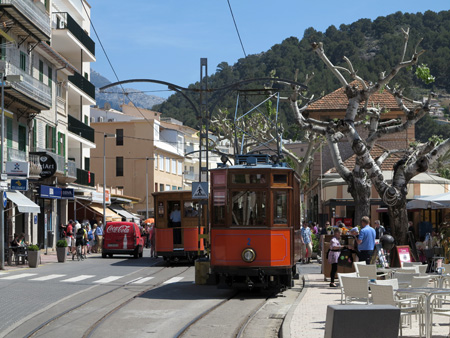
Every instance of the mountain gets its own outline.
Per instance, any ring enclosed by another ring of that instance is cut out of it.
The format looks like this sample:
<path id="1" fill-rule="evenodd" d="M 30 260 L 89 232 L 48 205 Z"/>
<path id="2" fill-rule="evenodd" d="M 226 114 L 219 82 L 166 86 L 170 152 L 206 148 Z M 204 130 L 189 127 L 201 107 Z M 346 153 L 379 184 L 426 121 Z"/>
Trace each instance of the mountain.
<path id="1" fill-rule="evenodd" d="M 130 101 L 128 97 L 124 95 L 119 85 L 108 89 L 106 93 L 100 93 L 99 88 L 111 83 L 109 80 L 94 70 L 91 70 L 91 83 L 95 84 L 96 90 L 96 102 L 99 107 L 103 107 L 107 101 L 113 109 L 120 110 L 120 105 L 125 103 L 126 104 Z M 152 95 L 148 95 L 138 90 L 130 88 L 124 88 L 129 93 L 133 93 L 128 95 L 135 105 L 139 107 L 147 109 L 151 109 L 154 105 L 163 103 L 166 99 L 156 96 Z"/>
<path id="2" fill-rule="evenodd" d="M 340 87 L 339 82 L 312 50 L 311 42 L 322 42 L 327 56 L 336 65 L 347 67 L 343 59 L 344 55 L 350 59 L 359 76 L 369 81 L 376 81 L 380 72 L 388 72 L 401 60 L 403 49 L 403 36 L 401 30 L 410 27 L 410 40 L 404 59 L 410 59 L 416 45 L 423 38 L 418 48 L 427 51 L 419 58 L 419 63 L 427 64 L 436 79 L 434 83 L 427 85 L 418 80 L 415 74 L 416 67 L 402 69 L 391 84 L 397 84 L 406 89 L 404 94 L 415 99 L 420 99 L 432 90 L 438 93 L 450 92 L 450 32 L 450 11 L 435 12 L 428 11 L 414 14 L 399 12 L 372 20 L 362 19 L 350 24 L 343 24 L 338 27 L 330 26 L 323 33 L 311 27 L 306 29 L 300 39 L 292 36 L 273 46 L 267 51 L 240 59 L 233 65 L 223 62 L 218 65 L 216 71 L 208 79 L 208 88 L 219 88 L 246 79 L 275 76 L 279 78 L 293 80 L 297 68 L 299 82 L 303 82 L 307 74 L 315 74 L 308 86 L 308 95 L 315 94 L 316 98 L 331 92 Z M 168 116 L 173 117 L 192 127 L 197 127 L 198 121 L 188 101 L 179 94 L 173 94 L 163 103 L 152 108 Z M 295 125 L 294 116 L 288 103 L 281 103 L 280 108 L 280 119 L 288 132 L 290 126 Z M 236 103 L 236 93 L 230 92 L 217 102 L 215 109 L 227 109 L 234 114 Z M 248 109 L 252 105 L 247 103 L 255 92 L 240 92 L 240 99 L 243 105 L 237 109 Z M 208 101 L 211 105 L 219 96 L 218 92 L 209 94 Z M 198 95 L 188 91 L 187 96 L 194 102 L 198 102 Z M 263 83 L 247 85 L 248 89 L 263 88 Z M 200 88 L 199 83 L 190 84 L 190 88 Z M 291 129 L 286 136 L 291 137 L 296 131 Z"/>

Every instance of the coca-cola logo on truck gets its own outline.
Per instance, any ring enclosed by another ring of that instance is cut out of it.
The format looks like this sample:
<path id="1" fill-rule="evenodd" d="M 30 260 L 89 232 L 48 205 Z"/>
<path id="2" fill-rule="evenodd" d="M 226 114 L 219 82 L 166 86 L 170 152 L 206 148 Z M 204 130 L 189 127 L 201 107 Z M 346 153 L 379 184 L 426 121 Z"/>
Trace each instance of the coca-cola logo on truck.
<path id="1" fill-rule="evenodd" d="M 120 233 L 127 234 L 130 232 L 131 228 L 131 226 L 127 225 L 114 226 L 112 225 L 108 227 L 106 231 L 108 233 Z"/>

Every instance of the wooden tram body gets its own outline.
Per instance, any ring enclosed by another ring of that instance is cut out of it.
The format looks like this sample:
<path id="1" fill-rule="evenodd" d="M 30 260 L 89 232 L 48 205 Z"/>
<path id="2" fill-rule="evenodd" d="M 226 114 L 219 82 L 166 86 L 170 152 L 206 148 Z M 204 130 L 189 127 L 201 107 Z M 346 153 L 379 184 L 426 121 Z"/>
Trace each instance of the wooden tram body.
<path id="1" fill-rule="evenodd" d="M 186 259 L 193 262 L 196 258 L 205 256 L 205 243 L 203 238 L 198 235 L 205 233 L 206 217 L 201 217 L 202 224 L 199 231 L 199 220 L 198 213 L 200 209 L 197 201 L 193 200 L 191 191 L 168 191 L 153 193 L 155 204 L 155 236 L 156 252 L 158 256 L 162 256 L 166 261 L 177 261 L 181 259 Z M 169 218 L 171 213 L 175 208 L 176 204 L 181 215 L 181 226 L 174 226 Z"/>
<path id="2" fill-rule="evenodd" d="M 254 156 L 238 156 L 237 165 L 219 168 L 211 170 L 211 192 L 210 196 L 211 214 L 211 228 L 210 232 L 211 250 L 210 258 L 211 272 L 228 285 L 234 287 L 258 288 L 289 287 L 293 286 L 293 278 L 297 277 L 296 263 L 300 258 L 300 179 L 292 169 L 282 165 L 270 163 L 270 158 L 264 154 Z"/>

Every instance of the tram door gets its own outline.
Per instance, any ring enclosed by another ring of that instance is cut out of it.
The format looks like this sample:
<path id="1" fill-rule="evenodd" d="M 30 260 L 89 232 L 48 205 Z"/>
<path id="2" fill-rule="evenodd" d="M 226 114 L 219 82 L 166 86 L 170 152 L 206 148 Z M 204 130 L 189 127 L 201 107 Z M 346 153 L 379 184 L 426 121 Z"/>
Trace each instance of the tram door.
<path id="1" fill-rule="evenodd" d="M 169 201 L 167 202 L 168 212 L 168 227 L 173 229 L 173 241 L 174 247 L 182 247 L 181 224 L 181 201 L 177 200 L 178 201 Z"/>

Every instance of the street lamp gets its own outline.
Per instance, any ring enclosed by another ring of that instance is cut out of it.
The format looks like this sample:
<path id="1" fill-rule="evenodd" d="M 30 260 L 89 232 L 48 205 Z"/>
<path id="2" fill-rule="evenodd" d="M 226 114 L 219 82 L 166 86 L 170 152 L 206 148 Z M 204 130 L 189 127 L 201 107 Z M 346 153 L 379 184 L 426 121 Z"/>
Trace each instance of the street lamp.
<path id="1" fill-rule="evenodd" d="M 105 143 L 106 138 L 114 138 L 117 136 L 114 134 L 108 134 L 104 132 L 103 134 L 104 138 L 103 143 L 103 226 L 106 226 L 106 150 L 105 152 L 106 146 L 106 141 Z"/>
<path id="2" fill-rule="evenodd" d="M 2 176 L 0 180 L 3 181 L 4 171 L 4 145 L 5 141 L 4 132 L 5 119 L 4 104 L 4 94 L 5 80 L 9 82 L 22 82 L 24 78 L 20 75 L 10 75 L 6 76 L 3 72 L 1 75 L 1 151 L 0 162 L 1 168 L 0 172 Z M 5 242 L 4 233 L 5 226 L 4 221 L 4 211 L 3 196 L 0 205 L 0 269 L 4 271 L 5 265 L 5 260 L 4 253 L 5 255 L 4 246 Z"/>
<path id="3" fill-rule="evenodd" d="M 149 158 L 147 156 L 146 158 L 146 219 L 150 218 L 149 217 L 148 202 L 148 162 Z"/>

